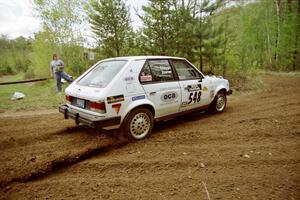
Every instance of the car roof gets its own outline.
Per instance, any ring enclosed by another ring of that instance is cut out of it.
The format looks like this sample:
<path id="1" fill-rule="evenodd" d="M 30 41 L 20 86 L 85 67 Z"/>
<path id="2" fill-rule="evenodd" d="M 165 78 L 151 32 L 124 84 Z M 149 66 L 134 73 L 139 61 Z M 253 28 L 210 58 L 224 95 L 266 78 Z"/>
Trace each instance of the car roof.
<path id="1" fill-rule="evenodd" d="M 137 60 L 152 59 L 186 59 L 184 58 L 179 57 L 165 56 L 126 56 L 122 57 L 118 57 L 108 58 L 104 60 L 119 60 L 123 59 L 128 60 Z"/>

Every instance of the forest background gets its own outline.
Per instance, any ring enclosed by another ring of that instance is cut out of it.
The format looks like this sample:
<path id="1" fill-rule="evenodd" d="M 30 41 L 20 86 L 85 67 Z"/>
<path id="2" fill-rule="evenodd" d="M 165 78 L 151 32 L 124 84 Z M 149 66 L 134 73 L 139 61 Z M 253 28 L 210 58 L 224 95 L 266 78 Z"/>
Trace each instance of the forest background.
<path id="1" fill-rule="evenodd" d="M 257 73 L 263 71 L 275 71 L 294 72 L 300 70 L 300 0 L 209 0 L 149 0 L 142 10 L 135 10 L 143 25 L 137 28 L 132 25 L 129 9 L 130 5 L 124 0 L 34 0 L 36 15 L 42 22 L 42 30 L 30 38 L 19 37 L 12 40 L 3 34 L 0 39 L 0 76 L 22 74 L 22 79 L 49 77 L 49 65 L 53 53 L 58 53 L 65 63 L 67 72 L 75 77 L 79 75 L 100 59 L 117 56 L 148 55 L 163 55 L 185 57 L 193 63 L 202 71 L 207 74 L 221 75 L 229 79 L 237 89 L 246 89 L 257 80 Z M 93 42 L 86 39 L 86 33 L 83 24 L 88 25 L 93 33 Z M 94 52 L 95 60 L 89 60 L 89 52 Z"/>

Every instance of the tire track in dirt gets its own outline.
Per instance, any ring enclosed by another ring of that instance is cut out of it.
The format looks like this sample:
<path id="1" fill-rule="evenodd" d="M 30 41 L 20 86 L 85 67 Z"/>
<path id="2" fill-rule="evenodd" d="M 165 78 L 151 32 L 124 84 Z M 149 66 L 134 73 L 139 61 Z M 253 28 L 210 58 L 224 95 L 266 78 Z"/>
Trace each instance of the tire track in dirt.
<path id="1" fill-rule="evenodd" d="M 73 127 L 70 127 L 61 129 L 57 131 L 51 132 L 53 131 L 47 132 L 47 134 L 38 135 L 34 135 L 34 137 L 29 137 L 25 135 L 20 137 L 15 138 L 11 136 L 6 138 L 5 137 L 1 139 L 0 144 L 0 150 L 2 149 L 6 149 L 6 150 L 10 148 L 20 147 L 28 145 L 29 142 L 32 146 L 32 144 L 41 142 L 42 141 L 50 141 L 57 137 L 61 135 L 68 134 L 70 134 L 78 132 L 92 131 L 94 130 L 89 130 L 90 128 L 86 126 L 77 126 Z M 22 132 L 27 132 L 24 130 L 22 130 Z"/>
<path id="2" fill-rule="evenodd" d="M 91 147 L 93 148 L 88 148 L 82 151 L 75 154 L 72 154 L 63 156 L 56 158 L 55 159 L 42 164 L 31 171 L 22 171 L 22 172 L 15 175 L 15 177 L 11 177 L 5 180 L 0 180 L 0 187 L 4 188 L 5 187 L 14 182 L 18 182 L 22 183 L 35 180 L 46 176 L 53 172 L 57 171 L 63 168 L 65 168 L 71 165 L 75 164 L 84 160 L 108 151 L 112 149 L 113 148 L 115 149 L 121 147 L 127 143 L 123 140 L 119 141 L 114 140 L 106 143 L 102 143 L 101 146 Z"/>
<path id="3" fill-rule="evenodd" d="M 56 155 L 50 158 L 29 167 L 24 167 L 20 169 L 12 175 L 5 176 L 3 172 L 0 180 L 0 187 L 4 188 L 5 187 L 14 182 L 25 182 L 35 180 L 39 178 L 45 177 L 51 173 L 79 162 L 92 157 L 111 150 L 113 148 L 115 149 L 121 147 L 126 144 L 126 140 L 122 138 L 113 137 L 113 138 L 109 137 L 105 138 L 103 137 L 100 143 L 91 145 L 80 149 L 78 149 L 74 152 L 66 152 L 62 155 Z M 30 161 L 34 163 L 37 157 L 33 157 Z M 59 149 L 56 150 L 59 151 Z"/>
<path id="4" fill-rule="evenodd" d="M 46 114 L 43 118 L 45 118 L 41 124 L 40 118 L 32 115 L 20 116 L 1 118 L 0 123 L 0 148 L 2 156 L 0 158 L 0 187 L 5 187 L 14 182 L 27 182 L 47 175 L 53 172 L 79 162 L 83 160 L 102 153 L 113 147 L 116 148 L 125 144 L 124 138 L 114 136 L 113 134 L 102 131 L 95 130 L 85 126 L 71 126 L 66 128 L 65 121 L 60 119 L 57 114 L 55 116 Z M 50 123 L 57 125 L 53 127 L 49 126 Z M 22 124 L 17 126 L 15 124 Z"/>

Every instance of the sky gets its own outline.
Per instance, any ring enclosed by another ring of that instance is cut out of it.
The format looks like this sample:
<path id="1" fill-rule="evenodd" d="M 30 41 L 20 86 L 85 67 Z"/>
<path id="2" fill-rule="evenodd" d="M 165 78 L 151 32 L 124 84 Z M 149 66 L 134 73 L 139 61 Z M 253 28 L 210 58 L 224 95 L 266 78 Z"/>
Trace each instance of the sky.
<path id="1" fill-rule="evenodd" d="M 0 34 L 3 34 L 8 36 L 8 38 L 12 39 L 21 36 L 27 37 L 32 36 L 34 32 L 36 32 L 41 28 L 39 22 L 33 15 L 33 7 L 32 0 L 0 0 Z"/>
<path id="2" fill-rule="evenodd" d="M 41 28 L 40 20 L 35 16 L 34 11 L 34 5 L 33 0 L 0 0 L 0 35 L 6 35 L 9 39 L 13 39 L 20 36 L 26 37 L 26 38 L 34 36 L 34 33 L 40 31 L 42 27 Z M 141 20 L 136 16 L 134 8 L 138 9 L 139 14 L 141 14 L 141 9 L 142 5 L 146 5 L 148 0 L 127 0 L 127 4 L 130 5 L 130 11 L 132 23 L 134 28 L 140 27 L 142 24 Z"/>

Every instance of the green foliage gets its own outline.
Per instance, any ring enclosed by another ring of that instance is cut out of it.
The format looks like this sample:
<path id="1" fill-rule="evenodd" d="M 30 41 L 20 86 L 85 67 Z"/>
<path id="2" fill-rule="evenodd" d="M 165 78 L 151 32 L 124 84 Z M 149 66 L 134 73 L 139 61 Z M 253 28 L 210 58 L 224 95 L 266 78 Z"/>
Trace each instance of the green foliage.
<path id="1" fill-rule="evenodd" d="M 208 0 L 200 1 L 200 2 L 197 8 L 199 14 L 195 16 L 194 36 L 196 41 L 195 40 L 195 45 L 192 50 L 199 60 L 200 68 L 201 71 L 205 71 L 214 72 L 214 67 L 217 63 L 218 57 L 220 53 L 218 50 L 222 44 L 220 40 L 221 29 L 217 24 L 213 23 L 212 19 L 213 19 L 215 13 L 223 4 L 223 0 L 219 0 L 214 2 Z M 203 66 L 206 65 L 206 68 Z"/>
<path id="2" fill-rule="evenodd" d="M 221 0 L 212 1 L 206 0 L 189 0 L 185 1 L 179 0 L 149 0 L 147 5 L 143 7 L 144 14 L 139 16 L 143 23 L 142 27 L 134 31 L 130 23 L 129 8 L 125 0 L 92 0 L 88 3 L 84 0 L 35 0 L 36 10 L 43 24 L 43 30 L 35 35 L 35 39 L 26 39 L 21 37 L 14 40 L 9 40 L 5 37 L 0 37 L 0 75 L 25 72 L 26 77 L 41 76 L 49 76 L 49 65 L 53 53 L 58 53 L 65 63 L 67 72 L 75 76 L 80 74 L 96 61 L 107 57 L 131 55 L 165 55 L 185 57 L 197 65 L 203 71 L 209 73 L 220 74 L 224 76 L 232 74 L 251 74 L 258 70 L 296 71 L 300 69 L 300 1 L 280 0 L 229 1 Z M 98 43 L 98 47 L 94 49 L 89 49 L 84 46 L 88 43 L 84 37 L 84 33 L 87 27 L 82 24 L 89 21 Z M 90 51 L 95 51 L 95 61 L 90 61 L 82 55 Z"/>
<path id="3" fill-rule="evenodd" d="M 6 75 L 13 74 L 13 70 L 11 66 L 10 65 L 7 60 L 1 60 L 0 67 L 0 75 Z"/>
<path id="4" fill-rule="evenodd" d="M 281 1 L 279 8 L 279 32 L 280 30 L 279 37 L 279 44 L 277 48 L 278 56 L 278 60 L 275 60 L 274 66 L 276 70 L 294 71 L 300 69 L 300 44 L 299 40 L 300 40 L 299 34 L 300 30 L 300 2 L 294 1 Z"/>
<path id="5" fill-rule="evenodd" d="M 99 41 L 99 45 L 102 50 L 103 55 L 110 56 L 110 57 L 115 56 L 126 55 L 128 51 L 128 45 L 132 39 L 132 29 L 130 23 L 130 18 L 128 8 L 123 0 L 101 0 L 97 1 L 93 0 L 95 1 L 91 1 L 90 6 L 88 10 L 90 19 L 91 27 L 93 31 L 97 36 Z"/>
<path id="6" fill-rule="evenodd" d="M 34 74 L 40 77 L 45 77 L 49 76 L 50 70 L 50 62 L 52 59 L 52 54 L 56 52 L 57 50 L 56 45 L 50 41 L 51 37 L 49 33 L 44 31 L 44 32 L 37 33 L 35 36 L 35 40 L 33 46 L 33 51 L 31 55 L 33 66 L 33 68 Z"/>
<path id="7" fill-rule="evenodd" d="M 151 54 L 170 55 L 172 51 L 172 41 L 174 33 L 172 29 L 173 28 L 171 24 L 172 22 L 172 14 L 173 10 L 171 4 L 168 0 L 150 0 L 148 6 L 144 6 L 143 9 L 145 13 L 145 16 L 140 16 L 144 24 L 143 31 L 143 40 L 145 44 L 145 50 Z"/>
<path id="8" fill-rule="evenodd" d="M 245 3 L 242 1 L 230 7 L 223 8 L 217 15 L 213 16 L 214 26 L 221 26 L 222 30 L 221 45 L 217 48 L 223 52 L 222 58 L 215 67 L 215 73 L 221 73 L 225 76 L 225 72 L 251 74 L 253 71 L 261 69 L 270 70 L 281 70 L 288 71 L 300 69 L 299 62 L 299 40 L 300 20 L 300 3 L 293 1 L 280 1 L 280 6 L 278 7 L 279 13 L 277 13 L 276 1 L 267 0 L 265 1 L 254 1 L 250 3 Z"/>
<path id="9" fill-rule="evenodd" d="M 16 73 L 23 72 L 27 71 L 31 63 L 29 56 L 31 49 L 31 47 L 32 39 L 26 39 L 22 37 L 19 37 L 13 40 L 10 40 L 4 36 L 1 36 L 0 39 L 0 75 L 14 74 Z"/>
<path id="10" fill-rule="evenodd" d="M 142 39 L 144 44 L 145 51 L 151 54 L 169 55 L 185 57 L 192 61 L 199 61 L 201 68 L 206 63 L 211 69 L 215 62 L 215 55 L 219 53 L 216 50 L 220 41 L 219 36 L 221 34 L 218 27 L 213 26 L 211 17 L 216 10 L 222 5 L 222 1 L 209 2 L 208 0 L 197 2 L 199 1 L 190 1 L 186 2 L 177 0 L 172 1 L 162 0 L 151 0 L 148 6 L 144 6 L 143 9 L 145 13 L 145 16 L 140 16 L 144 24 L 142 29 L 143 35 Z"/>
<path id="11" fill-rule="evenodd" d="M 62 60 L 64 61 L 66 70 L 74 75 L 79 75 L 85 68 L 84 64 L 85 62 L 83 58 L 84 48 L 84 42 L 82 30 L 82 24 L 86 17 L 83 9 L 82 2 L 79 0 L 68 1 L 70 0 L 34 0 L 37 6 L 36 9 L 43 23 L 43 30 L 35 35 L 35 40 L 33 47 L 32 59 L 33 61 L 34 73 L 39 76 L 48 76 L 50 72 L 50 62 L 54 53 L 58 53 Z"/>

